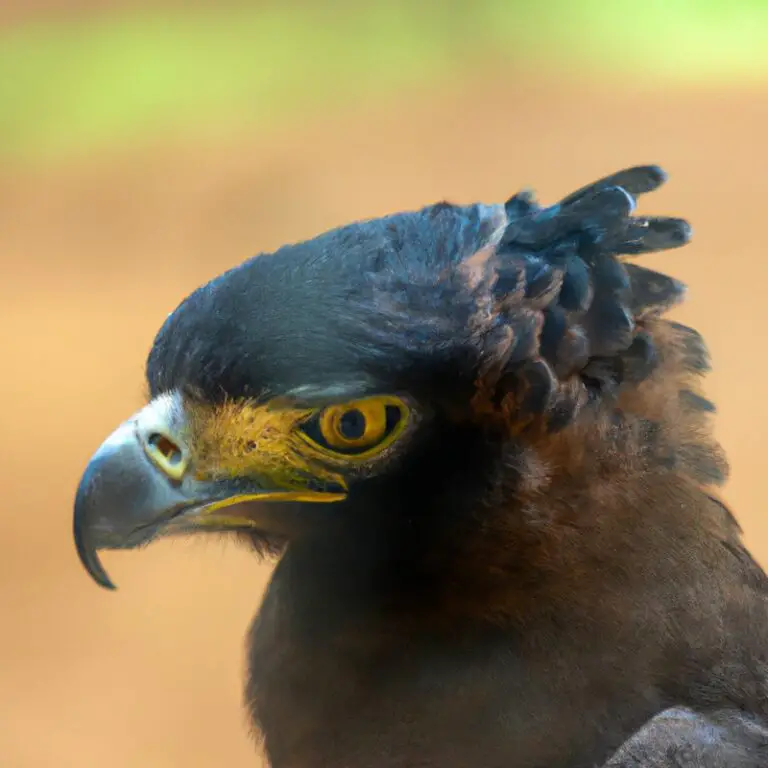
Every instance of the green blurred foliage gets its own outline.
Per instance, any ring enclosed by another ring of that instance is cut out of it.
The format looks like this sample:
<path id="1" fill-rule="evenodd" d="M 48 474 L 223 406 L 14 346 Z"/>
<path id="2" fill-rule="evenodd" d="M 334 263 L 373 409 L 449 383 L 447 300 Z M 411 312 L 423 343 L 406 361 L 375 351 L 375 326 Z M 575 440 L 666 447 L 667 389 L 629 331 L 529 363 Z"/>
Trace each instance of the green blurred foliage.
<path id="1" fill-rule="evenodd" d="M 28 22 L 0 32 L 0 159 L 40 163 L 88 149 L 121 145 L 154 137 L 238 126 L 249 129 L 352 101 L 374 100 L 397 89 L 437 84 L 508 64 L 511 73 L 542 72 L 564 77 L 586 77 L 611 83 L 634 77 L 655 86 L 768 83 L 768 0 L 515 0 L 331 2 L 186 9 L 148 9 L 53 22 Z"/>

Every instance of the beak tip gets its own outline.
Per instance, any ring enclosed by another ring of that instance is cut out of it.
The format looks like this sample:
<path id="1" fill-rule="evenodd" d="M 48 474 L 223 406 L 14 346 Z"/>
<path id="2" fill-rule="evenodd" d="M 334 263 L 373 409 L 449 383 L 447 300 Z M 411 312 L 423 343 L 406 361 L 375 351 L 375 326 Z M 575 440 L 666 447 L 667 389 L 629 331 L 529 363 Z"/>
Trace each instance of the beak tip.
<path id="1" fill-rule="evenodd" d="M 109 577 L 88 534 L 87 525 L 89 506 L 89 495 L 88 488 L 90 484 L 90 473 L 87 469 L 77 492 L 74 511 L 73 530 L 75 548 L 80 562 L 90 577 L 100 586 L 113 591 L 116 587 Z"/>
<path id="2" fill-rule="evenodd" d="M 97 569 L 94 568 L 91 572 L 91 576 L 97 585 L 109 591 L 116 591 L 117 587 L 103 568 Z"/>
<path id="3" fill-rule="evenodd" d="M 109 590 L 115 590 L 116 586 L 112 581 L 103 566 L 95 550 L 84 543 L 80 528 L 76 524 L 75 535 L 75 541 L 77 554 L 82 565 L 90 577 L 100 586 Z"/>
<path id="4" fill-rule="evenodd" d="M 103 580 L 95 579 L 97 585 L 108 591 L 112 592 L 117 590 L 116 585 L 107 578 Z"/>

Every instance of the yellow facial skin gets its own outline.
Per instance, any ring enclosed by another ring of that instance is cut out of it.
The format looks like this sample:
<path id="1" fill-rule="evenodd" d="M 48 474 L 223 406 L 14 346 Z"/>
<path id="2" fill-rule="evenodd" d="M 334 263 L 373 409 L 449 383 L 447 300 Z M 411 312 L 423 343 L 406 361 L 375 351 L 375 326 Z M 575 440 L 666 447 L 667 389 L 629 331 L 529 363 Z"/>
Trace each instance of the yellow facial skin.
<path id="1" fill-rule="evenodd" d="M 237 401 L 212 406 L 172 391 L 157 397 L 118 427 L 102 444 L 90 460 L 77 491 L 74 514 L 74 535 L 78 553 L 89 574 L 104 587 L 115 588 L 97 557 L 100 549 L 131 548 L 169 533 L 186 534 L 200 529 L 233 530 L 251 527 L 286 536 L 297 518 L 278 512 L 279 502 L 340 502 L 347 497 L 349 479 L 371 472 L 414 422 L 406 402 L 394 396 L 379 396 L 318 408 L 299 406 L 284 399 L 263 404 Z"/>
<path id="2" fill-rule="evenodd" d="M 261 477 L 267 477 L 289 501 L 288 495 L 306 493 L 310 478 L 313 486 L 329 485 L 346 489 L 347 483 L 342 470 L 350 466 L 360 466 L 384 454 L 401 436 L 409 424 L 410 410 L 402 399 L 392 396 L 376 396 L 320 409 L 300 408 L 278 401 L 265 404 L 227 402 L 216 406 L 186 402 L 184 409 L 186 420 L 184 440 L 190 451 L 190 464 L 198 481 L 213 481 L 247 477 L 255 472 Z M 303 427 L 313 419 L 319 440 L 314 439 Z M 351 422 L 357 430 L 350 436 L 344 430 Z"/>

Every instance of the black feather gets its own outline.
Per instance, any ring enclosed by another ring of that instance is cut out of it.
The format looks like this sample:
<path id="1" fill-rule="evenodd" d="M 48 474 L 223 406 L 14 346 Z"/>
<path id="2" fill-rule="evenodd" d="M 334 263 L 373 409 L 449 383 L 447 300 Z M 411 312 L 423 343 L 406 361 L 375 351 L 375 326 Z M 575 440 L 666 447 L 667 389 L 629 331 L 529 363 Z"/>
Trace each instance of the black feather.
<path id="1" fill-rule="evenodd" d="M 651 314 L 661 314 L 681 301 L 685 293 L 685 285 L 671 277 L 634 264 L 627 264 L 625 268 L 628 273 L 631 289 L 629 305 L 630 310 L 636 318 L 642 318 Z"/>
<path id="2" fill-rule="evenodd" d="M 653 165 L 637 166 L 625 169 L 584 186 L 563 199 L 562 204 L 566 205 L 594 191 L 611 186 L 620 187 L 626 190 L 630 195 L 637 196 L 654 191 L 666 182 L 668 176 L 659 166 Z"/>
<path id="3" fill-rule="evenodd" d="M 582 312 L 586 310 L 591 302 L 593 293 L 589 270 L 587 264 L 577 256 L 571 255 L 567 261 L 560 296 L 560 304 L 565 311 Z"/>
<path id="4" fill-rule="evenodd" d="M 657 351 L 649 334 L 642 332 L 636 334 L 632 342 L 625 352 L 618 357 L 621 382 L 637 383 L 646 379 L 654 370 L 659 362 Z"/>
<path id="5" fill-rule="evenodd" d="M 685 407 L 691 410 L 712 413 L 716 411 L 715 404 L 699 394 L 687 389 L 682 389 L 679 394 L 680 400 Z"/>
<path id="6" fill-rule="evenodd" d="M 670 327 L 677 331 L 680 342 L 684 355 L 684 362 L 689 370 L 701 373 L 705 373 L 711 370 L 711 365 L 709 353 L 705 342 L 701 335 L 694 329 L 676 322 L 669 322 Z"/>

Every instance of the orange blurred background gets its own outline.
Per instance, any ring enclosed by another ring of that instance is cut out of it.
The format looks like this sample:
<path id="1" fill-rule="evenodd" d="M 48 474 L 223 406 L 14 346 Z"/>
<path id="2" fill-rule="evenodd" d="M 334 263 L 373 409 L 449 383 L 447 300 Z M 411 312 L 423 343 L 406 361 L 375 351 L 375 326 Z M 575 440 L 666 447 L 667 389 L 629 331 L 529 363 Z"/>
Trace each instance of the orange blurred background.
<path id="1" fill-rule="evenodd" d="M 647 31 L 649 21 L 625 9 L 624 25 L 611 18 L 592 49 L 578 40 L 591 17 L 562 19 L 562 2 L 531 18 L 514 2 L 492 4 L 514 30 L 517 12 L 524 21 L 524 56 L 505 50 L 500 32 L 486 48 L 483 27 L 464 28 L 472 3 L 443 4 L 431 39 L 428 13 L 409 26 L 409 11 L 386 15 L 386 31 L 343 3 L 290 4 L 292 16 L 281 28 L 276 4 L 146 4 L 6 0 L 0 7 L 0 200 L 0 355 L 2 512 L 0 520 L 0 765 L 10 768 L 171 767 L 259 765 L 241 703 L 244 634 L 271 570 L 223 540 L 159 543 L 142 552 L 106 554 L 104 561 L 120 589 L 111 595 L 91 583 L 77 561 L 71 538 L 72 499 L 80 473 L 99 442 L 143 401 L 143 362 L 163 318 L 196 286 L 247 257 L 348 221 L 442 200 L 495 202 L 530 184 L 546 202 L 625 164 L 657 162 L 670 171 L 669 185 L 642 204 L 645 210 L 689 217 L 695 241 L 686 249 L 647 259 L 690 285 L 688 303 L 675 314 L 707 336 L 716 366 L 707 387 L 719 406 L 718 431 L 734 465 L 727 495 L 758 558 L 768 559 L 768 530 L 761 489 L 768 467 L 760 437 L 768 419 L 768 401 L 763 399 L 763 280 L 768 281 L 764 209 L 768 196 L 768 58 L 744 59 L 756 36 L 768 47 L 766 14 L 750 3 L 700 3 L 712 13 L 741 13 L 738 23 L 709 19 L 732 52 L 706 50 L 706 35 L 630 40 L 634 26 Z M 233 42 L 231 67 L 207 54 L 226 56 L 229 14 L 246 13 L 257 35 L 262 11 L 286 36 L 275 47 L 297 46 L 290 38 L 306 13 L 322 27 L 326 49 L 339 57 L 331 69 L 315 49 L 297 62 L 281 103 L 283 70 L 247 47 L 247 36 Z M 143 31 L 158 29 L 155 14 L 164 14 L 164 34 L 204 9 L 199 40 L 177 47 Z M 178 90 L 157 50 L 177 51 Z M 368 55 L 385 58 L 376 79 L 367 80 Z M 248 67 L 260 65 L 259 87 L 249 91 Z M 598 4 L 584 3 L 585 12 L 600 20 Z M 659 3 L 639 3 L 650 13 L 661 13 Z M 379 48 L 372 54 L 358 22 Z M 694 7 L 680 2 L 678 20 Z"/>

